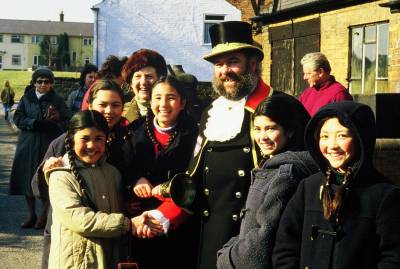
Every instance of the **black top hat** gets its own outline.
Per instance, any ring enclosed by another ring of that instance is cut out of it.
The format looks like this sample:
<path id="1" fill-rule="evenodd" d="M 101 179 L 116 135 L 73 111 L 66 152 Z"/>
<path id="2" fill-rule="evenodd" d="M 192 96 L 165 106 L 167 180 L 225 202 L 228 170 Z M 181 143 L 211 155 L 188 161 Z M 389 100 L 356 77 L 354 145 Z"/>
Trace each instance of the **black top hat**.
<path id="1" fill-rule="evenodd" d="M 252 29 L 250 24 L 245 22 L 239 21 L 227 21 L 211 26 L 209 30 L 212 46 L 211 53 L 203 57 L 207 61 L 213 62 L 213 59 L 217 56 L 228 52 L 232 52 L 245 49 L 248 50 L 252 50 L 260 56 L 260 59 L 262 59 L 264 55 L 262 49 L 254 44 L 252 36 Z"/>

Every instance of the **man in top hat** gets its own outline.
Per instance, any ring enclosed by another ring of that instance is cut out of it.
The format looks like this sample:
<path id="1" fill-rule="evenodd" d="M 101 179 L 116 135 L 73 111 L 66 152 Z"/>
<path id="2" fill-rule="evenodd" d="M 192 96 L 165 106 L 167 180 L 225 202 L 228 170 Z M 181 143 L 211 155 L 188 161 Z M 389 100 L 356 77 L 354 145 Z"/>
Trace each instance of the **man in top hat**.
<path id="1" fill-rule="evenodd" d="M 240 222 L 243 215 L 246 198 L 250 184 L 250 172 L 257 164 L 257 154 L 251 133 L 251 117 L 257 105 L 265 98 L 271 95 L 273 91 L 260 77 L 263 52 L 258 46 L 254 45 L 250 24 L 239 21 L 228 21 L 212 26 L 209 30 L 212 43 L 212 52 L 203 58 L 214 65 L 213 89 L 220 96 L 203 112 L 200 124 L 200 131 L 189 167 L 188 172 L 198 184 L 198 197 L 199 201 L 197 209 L 200 214 L 200 234 L 198 268 L 210 269 L 216 267 L 217 251 L 232 237 L 239 233 Z"/>

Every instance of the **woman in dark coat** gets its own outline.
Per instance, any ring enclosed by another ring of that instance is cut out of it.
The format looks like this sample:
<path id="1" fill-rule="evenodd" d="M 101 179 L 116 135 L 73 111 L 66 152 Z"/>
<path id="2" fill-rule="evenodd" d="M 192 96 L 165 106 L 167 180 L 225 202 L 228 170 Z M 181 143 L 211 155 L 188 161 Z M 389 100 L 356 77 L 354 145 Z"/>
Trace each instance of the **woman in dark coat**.
<path id="1" fill-rule="evenodd" d="M 288 204 L 281 219 L 273 255 L 274 268 L 292 268 L 345 269 L 400 268 L 400 189 L 386 182 L 386 178 L 375 169 L 372 162 L 375 143 L 375 122 L 373 112 L 368 106 L 350 101 L 344 101 L 330 104 L 321 109 L 312 119 L 306 128 L 306 146 L 322 171 L 301 182 L 295 194 Z"/>
<path id="2" fill-rule="evenodd" d="M 69 118 L 69 113 L 62 97 L 58 96 L 52 88 L 54 80 L 54 76 L 51 70 L 46 68 L 38 68 L 32 75 L 32 80 L 34 83 L 35 87 L 29 90 L 21 99 L 15 112 L 13 119 L 16 125 L 20 130 L 10 180 L 10 195 L 24 195 L 28 206 L 28 217 L 21 226 L 23 228 L 29 228 L 34 226 L 38 228 L 43 228 L 46 219 L 48 200 L 44 202 L 43 210 L 37 222 L 35 210 L 35 199 L 33 195 L 30 182 L 51 141 L 62 133 L 66 129 Z"/>
<path id="3" fill-rule="evenodd" d="M 252 179 L 247 198 L 239 235 L 230 239 L 218 253 L 217 268 L 240 268 L 244 269 L 251 268 L 272 268 L 272 251 L 275 241 L 276 233 L 281 215 L 287 203 L 296 190 L 299 183 L 302 179 L 317 172 L 318 168 L 305 148 L 303 136 L 305 127 L 311 117 L 300 102 L 290 95 L 282 94 L 269 97 L 260 103 L 254 113 L 254 138 L 264 158 L 260 168 L 252 169 Z"/>
<path id="4" fill-rule="evenodd" d="M 124 178 L 131 182 L 129 189 L 135 201 L 136 211 L 131 208 L 130 213 L 134 216 L 146 211 L 163 223 L 164 231 L 169 235 L 150 239 L 146 238 L 138 239 L 134 237 L 132 253 L 140 268 L 195 268 L 196 247 L 189 245 L 196 240 L 186 237 L 191 233 L 188 223 L 180 225 L 188 216 L 185 212 L 174 204 L 170 198 L 163 200 L 153 197 L 155 187 L 168 180 L 176 174 L 185 172 L 193 150 L 198 131 L 196 123 L 185 112 L 186 94 L 182 85 L 174 76 L 161 77 L 153 86 L 151 98 L 151 110 L 145 118 L 141 118 L 131 123 L 128 137 L 124 149 L 126 168 L 123 174 Z"/>

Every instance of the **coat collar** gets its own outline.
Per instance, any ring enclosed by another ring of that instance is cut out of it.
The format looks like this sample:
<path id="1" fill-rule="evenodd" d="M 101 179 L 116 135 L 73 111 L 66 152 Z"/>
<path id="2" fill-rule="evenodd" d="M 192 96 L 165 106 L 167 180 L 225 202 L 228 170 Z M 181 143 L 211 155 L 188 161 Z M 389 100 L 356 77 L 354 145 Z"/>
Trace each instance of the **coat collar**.
<path id="1" fill-rule="evenodd" d="M 252 112 L 254 112 L 254 111 L 260 102 L 264 99 L 272 95 L 273 91 L 273 89 L 269 86 L 260 78 L 257 85 L 255 89 L 248 97 L 245 106 L 245 108 Z"/>

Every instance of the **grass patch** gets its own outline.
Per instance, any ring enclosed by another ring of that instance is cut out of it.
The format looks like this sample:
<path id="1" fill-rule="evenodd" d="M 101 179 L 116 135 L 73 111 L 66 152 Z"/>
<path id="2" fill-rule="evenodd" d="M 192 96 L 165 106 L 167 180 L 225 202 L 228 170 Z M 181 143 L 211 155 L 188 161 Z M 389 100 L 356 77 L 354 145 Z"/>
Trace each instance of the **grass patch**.
<path id="1" fill-rule="evenodd" d="M 16 94 L 16 100 L 20 99 L 24 92 L 25 87 L 29 84 L 33 71 L 13 71 L 3 70 L 1 71 L 0 72 L 0 89 L 1 91 L 4 87 L 5 81 L 9 79 L 11 86 L 14 90 Z M 79 72 L 64 72 L 54 71 L 55 78 L 60 77 L 68 77 L 79 78 L 80 74 Z"/>

